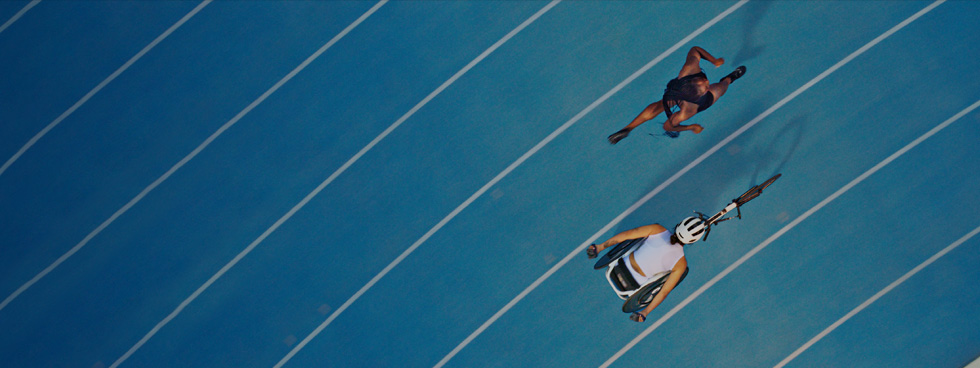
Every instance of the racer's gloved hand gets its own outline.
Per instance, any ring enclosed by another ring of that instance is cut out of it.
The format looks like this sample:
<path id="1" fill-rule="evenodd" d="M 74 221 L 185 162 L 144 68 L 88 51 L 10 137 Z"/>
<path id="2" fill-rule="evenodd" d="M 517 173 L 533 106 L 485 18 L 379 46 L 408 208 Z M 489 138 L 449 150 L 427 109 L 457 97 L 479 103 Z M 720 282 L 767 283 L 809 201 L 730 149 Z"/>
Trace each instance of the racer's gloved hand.
<path id="1" fill-rule="evenodd" d="M 628 128 L 624 128 L 614 133 L 608 137 L 608 139 L 611 144 L 615 144 L 629 135 L 630 129 Z"/>
<path id="2" fill-rule="evenodd" d="M 633 312 L 630 317 L 631 320 L 635 322 L 644 322 L 646 318 L 646 316 L 638 312 Z"/>
<path id="3" fill-rule="evenodd" d="M 588 259 L 592 259 L 596 258 L 598 253 L 597 248 L 595 244 L 591 244 L 587 249 L 587 253 Z"/>

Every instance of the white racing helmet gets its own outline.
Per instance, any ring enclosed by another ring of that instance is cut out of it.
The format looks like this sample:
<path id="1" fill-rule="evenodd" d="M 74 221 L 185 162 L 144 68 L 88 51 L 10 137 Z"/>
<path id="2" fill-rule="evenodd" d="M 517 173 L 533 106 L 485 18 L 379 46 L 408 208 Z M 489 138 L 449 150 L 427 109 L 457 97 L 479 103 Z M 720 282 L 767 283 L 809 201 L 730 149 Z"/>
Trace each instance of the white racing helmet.
<path id="1" fill-rule="evenodd" d="M 698 241 L 705 232 L 707 227 L 705 223 L 701 218 L 692 216 L 685 219 L 675 226 L 674 233 L 679 241 L 684 244 L 690 244 Z"/>

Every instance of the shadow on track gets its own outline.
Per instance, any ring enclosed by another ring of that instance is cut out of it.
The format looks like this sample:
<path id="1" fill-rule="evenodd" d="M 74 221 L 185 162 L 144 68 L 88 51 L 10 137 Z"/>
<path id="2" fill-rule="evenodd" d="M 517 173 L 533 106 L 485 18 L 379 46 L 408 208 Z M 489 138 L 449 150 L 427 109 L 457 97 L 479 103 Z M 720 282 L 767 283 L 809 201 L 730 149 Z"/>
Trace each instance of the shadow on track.
<path id="1" fill-rule="evenodd" d="M 761 54 L 766 48 L 764 44 L 760 44 L 756 35 L 757 31 L 756 29 L 764 15 L 768 10 L 772 3 L 771 1 L 754 1 L 747 4 L 745 8 L 746 19 L 743 31 L 743 37 L 741 47 L 732 59 L 732 65 L 741 65 L 748 61 L 753 59 Z"/>
<path id="2" fill-rule="evenodd" d="M 717 211 L 746 189 L 782 171 L 797 149 L 806 130 L 807 121 L 804 116 L 797 116 L 784 125 L 768 142 L 745 148 L 734 142 L 724 147 L 698 168 L 693 169 L 624 219 L 616 228 L 615 233 L 651 223 L 658 222 L 669 228 L 673 227 L 673 222 L 692 215 L 694 210 L 710 213 Z M 685 160 L 674 163 L 671 173 L 676 172 L 689 163 Z M 662 178 L 650 184 L 643 193 L 645 195 L 662 183 Z M 741 143 L 759 138 L 755 136 L 742 136 Z M 745 187 L 740 191 L 731 189 Z M 759 109 L 748 109 L 748 111 L 759 111 Z M 707 169 L 702 165 L 710 165 Z"/>

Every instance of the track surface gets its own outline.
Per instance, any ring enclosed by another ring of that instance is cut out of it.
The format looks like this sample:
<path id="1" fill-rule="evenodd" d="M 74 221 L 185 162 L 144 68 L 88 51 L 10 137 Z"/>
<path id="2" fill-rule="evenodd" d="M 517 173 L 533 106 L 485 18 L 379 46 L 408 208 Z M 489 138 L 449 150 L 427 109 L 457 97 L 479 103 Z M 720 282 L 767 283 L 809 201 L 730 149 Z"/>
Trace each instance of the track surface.
<path id="1" fill-rule="evenodd" d="M 464 207 L 294 353 L 285 366 L 433 366 L 542 274 L 637 201 L 718 142 L 851 53 L 930 4 L 926 2 L 747 2 L 597 106 L 479 195 L 470 197 L 545 138 L 627 77 L 736 2 L 562 2 L 543 14 L 436 95 L 285 221 L 134 351 L 136 343 L 361 149 L 491 46 L 548 4 L 544 2 L 387 2 L 61 263 L 0 309 L 0 354 L 11 367 L 199 366 L 266 367 L 277 363 L 375 276 L 469 198 Z M 757 245 L 882 160 L 980 99 L 979 2 L 949 1 L 899 30 L 779 108 L 668 186 L 600 237 L 656 221 L 670 227 L 693 210 L 712 213 L 750 186 L 780 172 L 783 178 L 743 209 L 744 219 L 719 225 L 707 242 L 686 249 L 692 273 L 642 325 L 630 322 L 600 273 L 582 253 L 548 278 L 451 358 L 446 366 L 599 366 L 656 320 Z M 371 2 L 216 2 L 207 5 L 43 136 L 0 175 L 0 288 L 5 298 L 48 267 L 375 4 Z M 887 285 L 980 225 L 980 111 L 972 111 L 816 211 L 700 295 L 614 362 L 612 366 L 771 367 Z M 14 156 L 30 139 L 200 3 L 190 2 L 41 1 L 0 33 L 0 160 Z M 787 364 L 791 367 L 960 367 L 980 354 L 980 238 L 971 238 L 873 303 Z M 693 44 L 727 60 L 721 68 L 702 65 L 713 82 L 742 64 L 749 70 L 717 104 L 693 119 L 706 130 L 671 140 L 659 135 L 662 116 L 613 147 L 604 140 L 658 96 Z M 0 25 L 30 2 L 0 1 Z"/>

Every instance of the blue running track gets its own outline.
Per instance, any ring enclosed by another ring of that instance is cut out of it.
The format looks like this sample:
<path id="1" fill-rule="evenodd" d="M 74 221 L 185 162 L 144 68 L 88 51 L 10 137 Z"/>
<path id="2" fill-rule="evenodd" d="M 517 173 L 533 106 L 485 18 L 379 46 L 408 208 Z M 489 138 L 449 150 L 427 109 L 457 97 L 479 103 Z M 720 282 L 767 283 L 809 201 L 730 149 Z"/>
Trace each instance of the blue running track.
<path id="1" fill-rule="evenodd" d="M 0 279 L 0 356 L 7 367 L 382 367 L 613 367 L 772 367 L 904 274 L 980 226 L 980 62 L 980 1 L 943 2 L 892 33 L 886 32 L 934 3 L 926 1 L 703 1 L 395 1 L 384 3 L 353 1 L 40 1 L 0 1 L 0 43 L 0 163 Z M 790 360 L 786 367 L 962 367 L 980 354 L 980 236 L 971 238 L 869 304 Z M 654 222 L 670 227 L 693 211 L 715 212 L 744 190 L 778 172 L 784 175 L 764 195 L 743 208 L 743 219 L 717 226 L 708 241 L 687 247 L 690 275 L 643 324 L 630 322 L 603 276 L 579 250 L 591 240 Z M 727 61 L 721 68 L 701 63 L 712 82 L 744 64 L 749 71 L 710 109 L 693 118 L 705 131 L 672 139 L 662 136 L 662 115 L 614 146 L 605 140 L 660 95 L 694 44 Z M 961 111 L 961 117 L 851 186 L 846 185 Z M 735 9 L 685 43 L 677 43 L 735 5 Z M 123 69 L 119 69 L 170 28 L 172 32 Z M 880 40 L 837 68 L 831 68 L 884 33 Z"/>

